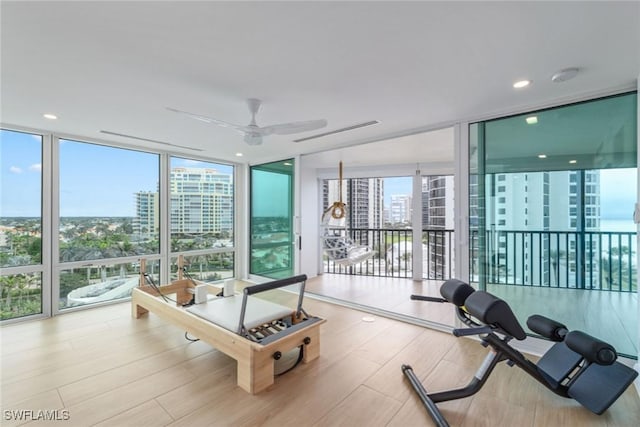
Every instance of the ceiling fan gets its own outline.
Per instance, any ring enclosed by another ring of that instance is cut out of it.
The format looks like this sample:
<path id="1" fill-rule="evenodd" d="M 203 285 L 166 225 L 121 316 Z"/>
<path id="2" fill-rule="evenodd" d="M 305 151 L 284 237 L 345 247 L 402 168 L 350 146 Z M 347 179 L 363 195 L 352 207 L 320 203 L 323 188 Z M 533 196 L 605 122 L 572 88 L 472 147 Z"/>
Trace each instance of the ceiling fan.
<path id="1" fill-rule="evenodd" d="M 251 122 L 245 126 L 234 124 L 217 119 L 187 112 L 169 107 L 166 107 L 168 110 L 186 115 L 197 120 L 236 130 L 244 135 L 244 141 L 250 145 L 261 145 L 263 137 L 273 134 L 280 135 L 294 134 L 318 129 L 327 126 L 327 121 L 323 119 L 276 124 L 262 127 L 258 126 L 256 122 L 256 116 L 261 106 L 262 102 L 257 99 L 251 98 L 247 100 L 248 107 L 251 114 Z"/>

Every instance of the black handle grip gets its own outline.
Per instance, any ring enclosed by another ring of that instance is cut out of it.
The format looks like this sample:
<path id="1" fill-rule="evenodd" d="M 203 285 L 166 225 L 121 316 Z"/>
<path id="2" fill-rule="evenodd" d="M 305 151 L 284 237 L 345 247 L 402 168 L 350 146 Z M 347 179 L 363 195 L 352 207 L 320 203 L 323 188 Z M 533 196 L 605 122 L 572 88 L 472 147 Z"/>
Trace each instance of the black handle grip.
<path id="1" fill-rule="evenodd" d="M 494 330 L 489 326 L 484 326 L 475 328 L 453 329 L 453 335 L 457 337 L 474 335 L 491 333 Z"/>
<path id="2" fill-rule="evenodd" d="M 442 303 L 447 302 L 447 300 L 442 298 L 436 297 L 431 297 L 419 295 L 411 295 L 410 299 L 412 300 L 416 300 L 432 302 L 437 302 Z"/>

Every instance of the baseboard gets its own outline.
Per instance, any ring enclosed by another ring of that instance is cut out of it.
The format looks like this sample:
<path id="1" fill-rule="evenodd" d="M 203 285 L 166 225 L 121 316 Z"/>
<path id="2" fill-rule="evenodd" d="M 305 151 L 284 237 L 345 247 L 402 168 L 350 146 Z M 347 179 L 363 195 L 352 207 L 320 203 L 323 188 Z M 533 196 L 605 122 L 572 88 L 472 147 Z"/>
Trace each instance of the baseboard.
<path id="1" fill-rule="evenodd" d="M 639 375 L 634 382 L 634 384 L 636 391 L 640 398 L 640 375 Z M 634 365 L 634 369 L 639 373 L 640 373 L 640 363 L 637 363 Z"/>

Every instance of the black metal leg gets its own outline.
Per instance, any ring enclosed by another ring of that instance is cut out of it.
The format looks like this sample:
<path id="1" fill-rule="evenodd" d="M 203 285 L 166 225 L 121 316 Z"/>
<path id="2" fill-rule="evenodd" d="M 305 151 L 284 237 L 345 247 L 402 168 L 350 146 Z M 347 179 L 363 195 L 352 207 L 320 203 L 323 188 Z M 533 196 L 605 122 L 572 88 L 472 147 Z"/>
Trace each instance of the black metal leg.
<path id="1" fill-rule="evenodd" d="M 426 390 L 425 390 L 420 381 L 416 376 L 410 365 L 402 365 L 402 370 L 405 376 L 407 377 L 415 391 L 417 393 L 429 414 L 438 427 L 449 427 L 448 423 L 433 401 L 429 397 Z"/>

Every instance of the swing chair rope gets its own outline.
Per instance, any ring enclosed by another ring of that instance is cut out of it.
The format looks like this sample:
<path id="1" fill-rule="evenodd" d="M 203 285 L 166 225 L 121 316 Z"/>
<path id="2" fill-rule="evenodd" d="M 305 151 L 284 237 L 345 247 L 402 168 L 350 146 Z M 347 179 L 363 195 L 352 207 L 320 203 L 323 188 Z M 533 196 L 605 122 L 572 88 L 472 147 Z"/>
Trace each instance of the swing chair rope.
<path id="1" fill-rule="evenodd" d="M 346 213 L 345 205 L 342 200 L 342 192 L 343 170 L 343 164 L 341 160 L 339 163 L 339 182 L 338 191 L 339 201 L 333 203 L 323 214 L 323 215 L 330 211 L 331 211 L 331 216 L 335 219 L 343 219 Z"/>

